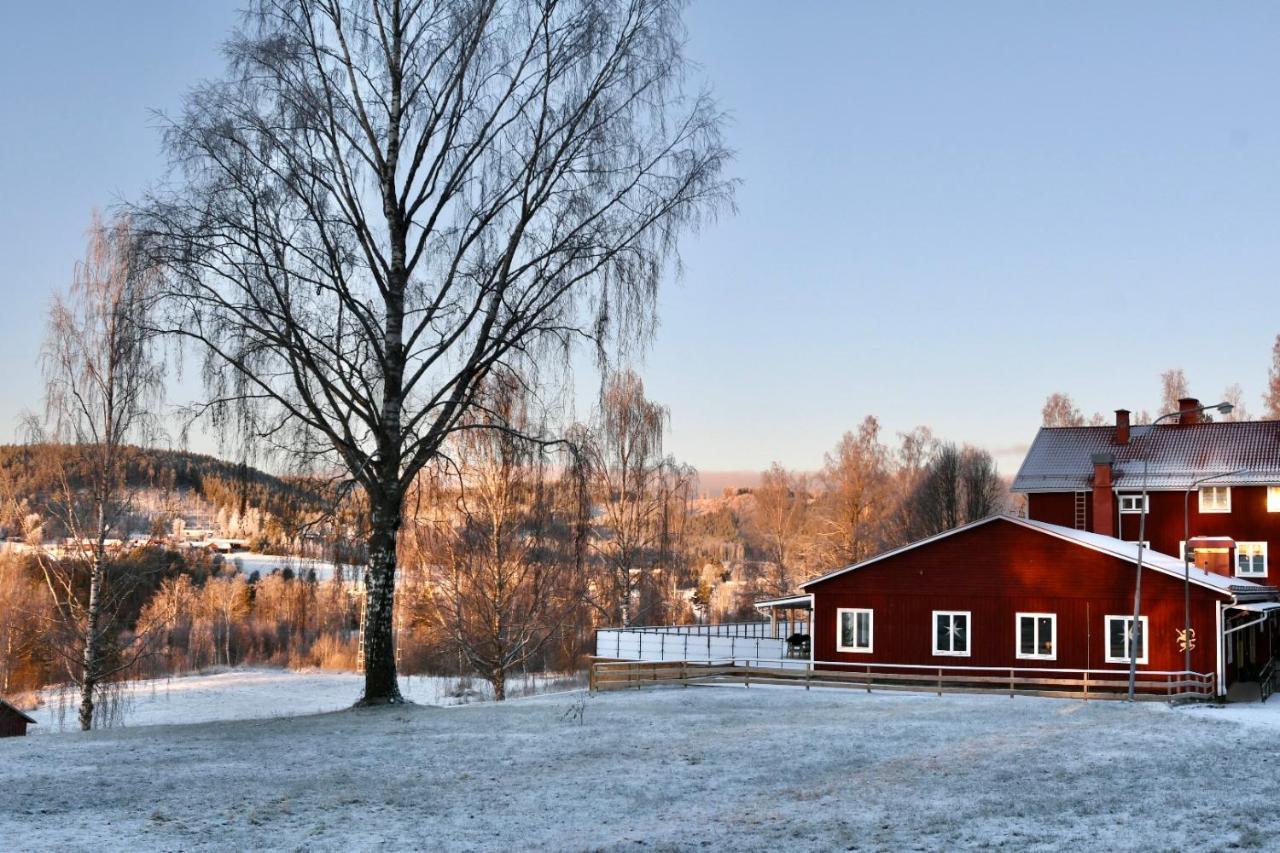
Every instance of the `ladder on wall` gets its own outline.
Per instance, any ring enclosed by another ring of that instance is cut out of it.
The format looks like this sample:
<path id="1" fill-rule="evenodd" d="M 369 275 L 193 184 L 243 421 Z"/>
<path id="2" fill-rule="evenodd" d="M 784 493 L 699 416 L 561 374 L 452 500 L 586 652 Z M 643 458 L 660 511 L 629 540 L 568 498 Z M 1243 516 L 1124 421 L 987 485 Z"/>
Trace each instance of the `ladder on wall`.
<path id="1" fill-rule="evenodd" d="M 1087 525 L 1087 509 L 1089 492 L 1077 491 L 1074 496 L 1074 527 L 1078 530 L 1085 530 Z"/>

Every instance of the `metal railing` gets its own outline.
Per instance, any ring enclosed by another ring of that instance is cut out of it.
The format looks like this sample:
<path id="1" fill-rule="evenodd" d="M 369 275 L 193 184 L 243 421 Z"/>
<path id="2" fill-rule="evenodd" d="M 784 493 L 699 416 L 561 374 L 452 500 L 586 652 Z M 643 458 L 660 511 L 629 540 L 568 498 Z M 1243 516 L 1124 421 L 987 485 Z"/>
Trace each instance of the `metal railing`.
<path id="1" fill-rule="evenodd" d="M 787 659 L 728 658 L 709 661 L 597 661 L 592 664 L 590 683 L 592 691 L 627 689 L 663 684 L 687 685 L 701 683 L 784 684 L 806 687 L 829 687 L 945 693 L 987 693 L 1089 699 L 1125 699 L 1128 686 L 1128 671 L 1122 670 L 952 666 L 831 662 L 798 663 Z M 1211 672 L 1139 671 L 1135 696 L 1144 700 L 1169 700 L 1177 698 L 1211 699 L 1216 693 L 1216 676 Z"/>
<path id="2" fill-rule="evenodd" d="M 1262 669 L 1259 674 L 1258 679 L 1260 694 L 1260 700 L 1263 704 L 1275 691 L 1275 685 L 1276 675 L 1273 658 Z"/>
<path id="3" fill-rule="evenodd" d="M 787 637 L 802 625 L 786 626 L 779 623 L 779 637 L 702 632 L 647 631 L 628 629 L 601 629 L 596 632 L 595 657 L 619 660 L 654 661 L 708 661 L 728 658 L 749 657 L 759 659 L 790 659 L 791 665 L 801 661 L 808 663 L 808 644 L 788 644 Z"/>

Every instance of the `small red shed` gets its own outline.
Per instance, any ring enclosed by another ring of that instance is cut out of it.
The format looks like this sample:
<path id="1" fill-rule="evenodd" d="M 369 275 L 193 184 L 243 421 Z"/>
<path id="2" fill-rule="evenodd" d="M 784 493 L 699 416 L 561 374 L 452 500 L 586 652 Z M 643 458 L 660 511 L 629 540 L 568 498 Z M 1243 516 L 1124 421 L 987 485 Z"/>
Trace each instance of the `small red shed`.
<path id="1" fill-rule="evenodd" d="M 811 597 L 813 614 L 812 661 L 855 664 L 1127 671 L 1131 642 L 1137 642 L 1140 672 L 1176 672 L 1184 670 L 1184 592 L 1190 602 L 1193 672 L 1212 674 L 1220 696 L 1233 682 L 1256 680 L 1269 672 L 1274 652 L 1280 652 L 1280 595 L 1275 588 L 1193 567 L 1185 576 L 1180 559 L 1144 549 L 1140 628 L 1132 630 L 1137 543 L 1042 522 L 1002 515 L 980 520 L 829 573 L 801 585 Z"/>
<path id="2" fill-rule="evenodd" d="M 0 738 L 19 736 L 25 736 L 27 732 L 27 726 L 37 724 L 35 720 L 11 704 L 0 698 Z"/>

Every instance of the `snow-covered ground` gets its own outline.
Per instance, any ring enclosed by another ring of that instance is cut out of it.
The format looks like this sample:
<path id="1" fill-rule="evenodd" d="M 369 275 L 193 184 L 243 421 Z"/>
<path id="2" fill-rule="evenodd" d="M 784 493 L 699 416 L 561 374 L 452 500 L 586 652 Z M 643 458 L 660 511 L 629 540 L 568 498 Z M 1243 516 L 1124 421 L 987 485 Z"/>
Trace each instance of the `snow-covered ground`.
<path id="1" fill-rule="evenodd" d="M 1233 711 L 1042 699 L 707 686 L 535 697 L 498 704 L 340 711 L 308 717 L 146 727 L 0 741 L 0 839 L 21 850 L 177 849 L 714 850 L 1152 849 L 1209 850 L 1275 845 L 1275 804 L 1280 801 L 1280 725 L 1241 725 Z M 1255 717 L 1280 717 L 1280 704 L 1258 710 Z"/>
<path id="2" fill-rule="evenodd" d="M 131 682 L 124 690 L 117 726 L 132 727 L 308 715 L 349 708 L 360 696 L 364 677 L 355 673 L 310 671 L 300 672 L 266 668 L 241 668 L 172 678 Z M 492 692 L 487 682 L 475 679 L 461 685 L 457 678 L 428 677 L 401 677 L 401 692 L 412 702 L 428 705 L 453 705 L 492 699 Z M 43 707 L 30 713 L 39 723 L 30 730 L 35 735 L 76 733 L 76 697 L 51 690 L 45 693 Z M 513 697 L 563 688 L 563 678 L 543 675 L 511 675 L 508 690 Z"/>
<path id="3" fill-rule="evenodd" d="M 298 577 L 304 577 L 309 571 L 315 571 L 317 581 L 328 581 L 335 575 L 336 565 L 332 562 L 310 558 L 272 555 L 246 552 L 235 552 L 224 556 L 225 560 L 247 576 L 258 570 L 260 576 L 265 576 L 276 570 L 291 569 Z M 356 582 L 361 576 L 364 567 L 347 565 L 343 567 L 344 576 L 348 582 Z"/>

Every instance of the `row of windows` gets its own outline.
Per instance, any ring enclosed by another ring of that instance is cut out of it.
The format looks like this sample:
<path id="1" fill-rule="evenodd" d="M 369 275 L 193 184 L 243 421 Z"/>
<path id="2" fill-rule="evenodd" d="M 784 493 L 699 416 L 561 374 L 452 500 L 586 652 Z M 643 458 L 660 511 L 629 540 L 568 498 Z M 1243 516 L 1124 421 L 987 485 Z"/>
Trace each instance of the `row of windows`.
<path id="1" fill-rule="evenodd" d="M 1231 486 L 1206 486 L 1198 489 L 1198 504 L 1200 513 L 1230 513 L 1232 509 Z M 1144 496 L 1140 494 L 1120 494 L 1119 499 L 1119 509 L 1122 514 L 1139 514 L 1145 511 L 1146 505 Z M 1280 486 L 1268 486 L 1266 500 L 1267 512 L 1280 513 Z"/>
<path id="2" fill-rule="evenodd" d="M 1057 656 L 1057 615 L 1052 613 L 1016 613 L 1015 618 L 1014 646 L 1016 658 L 1054 661 Z M 971 611 L 932 611 L 932 649 L 935 656 L 970 656 L 971 642 Z M 841 652 L 872 653 L 874 646 L 874 613 L 873 609 L 841 608 L 837 610 L 837 650 Z M 1105 661 L 1109 663 L 1126 663 L 1130 660 L 1133 616 L 1104 616 L 1106 644 Z M 1147 616 L 1139 619 L 1137 634 L 1138 663 L 1147 663 L 1146 630 Z"/>

